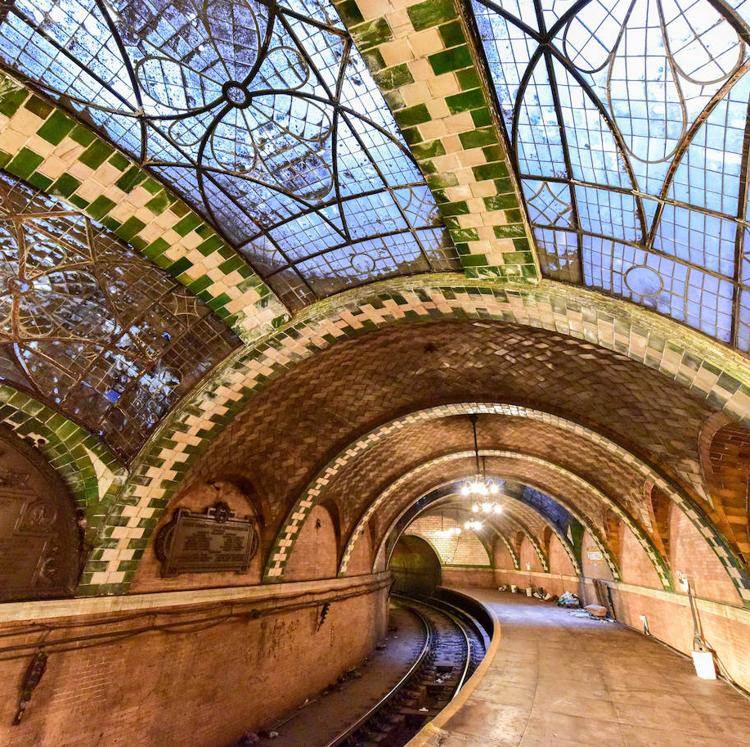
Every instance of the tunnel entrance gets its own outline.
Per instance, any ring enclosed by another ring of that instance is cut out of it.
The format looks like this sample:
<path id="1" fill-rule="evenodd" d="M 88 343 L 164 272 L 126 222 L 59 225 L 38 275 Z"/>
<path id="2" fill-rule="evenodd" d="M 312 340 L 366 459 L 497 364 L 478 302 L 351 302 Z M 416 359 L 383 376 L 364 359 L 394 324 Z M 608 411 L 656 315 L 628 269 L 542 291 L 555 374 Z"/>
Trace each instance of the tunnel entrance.
<path id="1" fill-rule="evenodd" d="M 439 558 L 430 544 L 425 540 L 419 537 L 411 535 L 405 535 L 398 540 L 391 557 L 390 568 L 394 576 L 393 592 L 408 595 L 430 596 L 441 582 L 441 567 Z"/>

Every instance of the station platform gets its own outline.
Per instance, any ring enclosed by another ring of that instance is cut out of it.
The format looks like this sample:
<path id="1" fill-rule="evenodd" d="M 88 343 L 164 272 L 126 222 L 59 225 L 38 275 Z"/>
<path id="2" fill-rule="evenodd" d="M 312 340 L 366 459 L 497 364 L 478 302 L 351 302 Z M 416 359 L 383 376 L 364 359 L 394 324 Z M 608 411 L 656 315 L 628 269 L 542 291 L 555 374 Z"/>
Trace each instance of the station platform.
<path id="1" fill-rule="evenodd" d="M 453 703 L 409 742 L 410 747 L 476 745 L 488 746 L 597 745 L 632 747 L 647 745 L 655 747 L 750 745 L 750 701 L 724 680 L 708 681 L 697 678 L 691 661 L 657 642 L 616 623 L 593 621 L 539 600 L 490 590 L 461 588 L 456 590 L 480 600 L 491 609 L 499 622 L 499 633 L 482 667 Z"/>

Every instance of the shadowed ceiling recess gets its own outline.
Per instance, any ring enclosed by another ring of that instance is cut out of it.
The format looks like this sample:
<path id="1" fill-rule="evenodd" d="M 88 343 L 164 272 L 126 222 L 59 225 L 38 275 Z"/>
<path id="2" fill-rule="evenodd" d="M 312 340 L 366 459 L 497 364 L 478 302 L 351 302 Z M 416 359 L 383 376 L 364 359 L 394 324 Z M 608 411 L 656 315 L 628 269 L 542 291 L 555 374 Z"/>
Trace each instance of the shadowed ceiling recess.
<path id="1" fill-rule="evenodd" d="M 748 98 L 750 94 L 750 4 L 745 0 L 562 0 L 469 0 L 493 86 L 498 115 L 505 128 L 539 250 L 543 272 L 550 277 L 607 291 L 652 308 L 746 352 L 750 351 L 750 243 L 748 239 Z"/>
<path id="2" fill-rule="evenodd" d="M 294 308 L 347 287 L 396 274 L 460 268 L 458 259 L 439 221 L 436 205 L 397 129 L 392 116 L 330 1 L 290 0 L 284 4 L 246 0 L 124 2 L 120 0 L 20 0 L 3 8 L 0 26 L 0 59 L 7 68 L 87 121 L 184 198 L 239 250 L 289 307 Z"/>

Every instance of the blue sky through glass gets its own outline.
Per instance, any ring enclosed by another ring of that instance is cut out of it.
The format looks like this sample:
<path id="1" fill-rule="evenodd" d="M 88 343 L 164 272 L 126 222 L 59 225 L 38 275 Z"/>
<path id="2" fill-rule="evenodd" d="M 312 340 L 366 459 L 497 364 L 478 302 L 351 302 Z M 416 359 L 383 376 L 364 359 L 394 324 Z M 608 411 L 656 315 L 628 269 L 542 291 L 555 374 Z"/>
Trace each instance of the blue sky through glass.
<path id="1" fill-rule="evenodd" d="M 458 269 L 458 259 L 440 224 L 437 209 L 382 97 L 329 0 L 288 0 L 282 4 L 243 0 L 106 0 L 17 0 L 0 24 L 0 59 L 12 71 L 16 71 L 97 128 L 131 156 L 148 167 L 207 218 L 239 249 L 290 306 L 296 306 L 343 288 L 398 273 Z"/>
<path id="2" fill-rule="evenodd" d="M 748 102 L 750 95 L 750 1 L 714 2 L 707 0 L 591 0 L 586 4 L 546 0 L 470 0 L 494 89 L 495 99 L 518 170 L 543 269 L 549 277 L 602 289 L 659 311 L 749 353 L 750 346 L 750 246 L 745 241 L 747 220 Z"/>

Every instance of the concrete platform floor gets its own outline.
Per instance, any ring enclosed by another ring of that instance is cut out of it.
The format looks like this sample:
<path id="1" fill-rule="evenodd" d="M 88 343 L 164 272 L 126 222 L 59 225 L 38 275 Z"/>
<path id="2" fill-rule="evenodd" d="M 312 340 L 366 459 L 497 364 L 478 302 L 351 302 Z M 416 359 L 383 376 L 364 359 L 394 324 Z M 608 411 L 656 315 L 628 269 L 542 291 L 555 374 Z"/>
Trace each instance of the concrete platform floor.
<path id="1" fill-rule="evenodd" d="M 426 741 L 443 747 L 505 745 L 620 745 L 627 747 L 650 745 L 661 747 L 696 745 L 750 745 L 750 702 L 722 680 L 706 681 L 697 678 L 690 660 L 683 658 L 660 644 L 618 624 L 598 622 L 573 616 L 568 611 L 543 602 L 507 593 L 475 589 L 461 589 L 493 607 L 502 625 L 500 645 L 491 667 L 463 707 L 443 726 L 444 732 Z"/>

